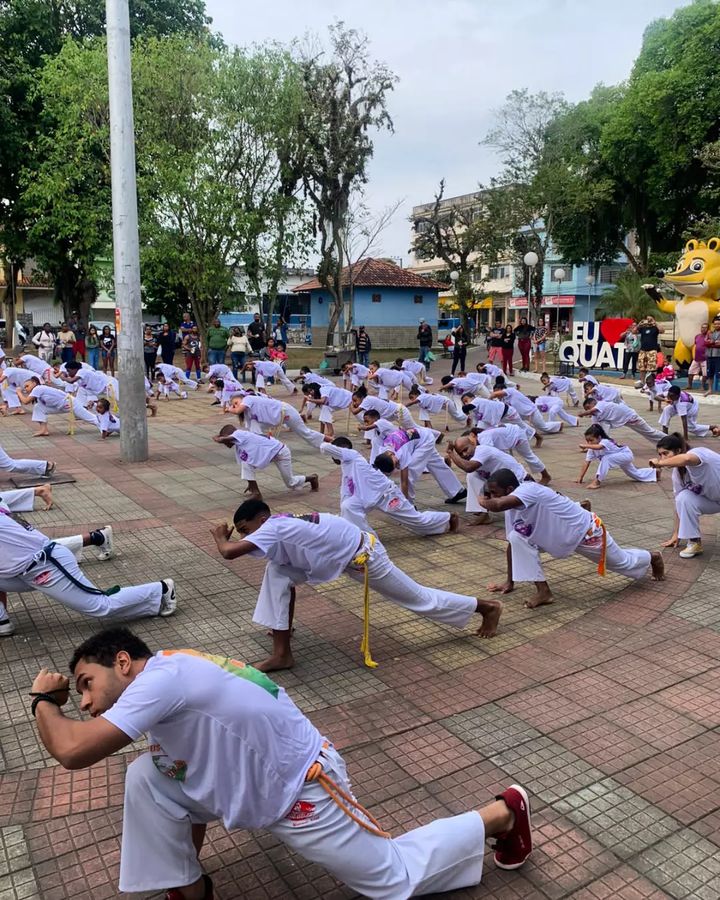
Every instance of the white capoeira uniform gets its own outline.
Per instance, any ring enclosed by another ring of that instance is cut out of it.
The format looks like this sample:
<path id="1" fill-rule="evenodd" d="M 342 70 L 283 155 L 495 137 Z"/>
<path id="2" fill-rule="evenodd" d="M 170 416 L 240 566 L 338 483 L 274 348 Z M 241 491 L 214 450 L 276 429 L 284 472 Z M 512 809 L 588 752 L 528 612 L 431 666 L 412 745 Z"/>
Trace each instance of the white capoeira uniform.
<path id="1" fill-rule="evenodd" d="M 579 400 L 576 393 L 575 388 L 571 379 L 565 376 L 560 376 L 554 375 L 549 377 L 549 383 L 545 387 L 545 392 L 550 395 L 559 395 L 565 392 L 575 406 L 579 405 Z"/>
<path id="2" fill-rule="evenodd" d="M 210 365 L 206 374 L 208 380 L 214 378 L 219 378 L 223 380 L 227 378 L 234 378 L 231 367 L 223 363 L 219 364 L 215 363 Z"/>
<path id="3" fill-rule="evenodd" d="M 370 376 L 370 380 L 376 382 L 378 389 L 378 397 L 383 400 L 388 400 L 391 392 L 404 388 L 408 392 L 416 381 L 410 372 L 380 367 Z"/>
<path id="4" fill-rule="evenodd" d="M 466 473 L 467 496 L 466 501 L 466 513 L 488 513 L 482 503 L 487 482 L 494 472 L 504 468 L 513 472 L 521 484 L 527 477 L 527 473 L 523 466 L 509 454 L 490 445 L 478 443 L 471 460 L 479 464 L 479 468 L 471 472 Z"/>
<path id="5" fill-rule="evenodd" d="M 472 374 L 454 378 L 444 386 L 444 390 L 450 390 L 455 397 L 460 398 L 464 395 L 469 394 L 475 397 L 489 398 L 490 394 L 491 380 L 490 376 L 479 373 L 476 375 Z"/>
<path id="6" fill-rule="evenodd" d="M 584 383 L 589 383 L 595 387 L 600 384 L 595 377 L 588 373 L 589 374 L 582 375 L 578 377 L 579 382 L 584 385 Z"/>
<path id="7" fill-rule="evenodd" d="M 21 361 L 27 370 L 44 381 L 54 379 L 54 374 L 51 365 L 44 360 L 30 354 L 24 354 L 17 357 L 17 360 Z"/>
<path id="8" fill-rule="evenodd" d="M 535 402 L 535 406 L 541 414 L 547 415 L 548 421 L 553 422 L 560 420 L 573 427 L 578 427 L 578 418 L 565 410 L 564 404 L 561 398 L 556 396 L 547 395 L 547 396 L 538 397 Z"/>
<path id="9" fill-rule="evenodd" d="M 21 472 L 33 475 L 44 476 L 48 467 L 48 462 L 44 460 L 34 459 L 15 459 L 9 456 L 4 449 L 0 445 L 0 471 L 5 472 Z"/>
<path id="10" fill-rule="evenodd" d="M 181 389 L 179 385 L 176 381 L 170 379 L 163 382 L 157 382 L 157 389 L 159 396 L 168 397 L 172 394 L 176 394 L 183 399 L 187 399 L 187 392 Z"/>
<path id="11" fill-rule="evenodd" d="M 485 833 L 480 813 L 473 811 L 435 821 L 392 839 L 368 831 L 343 810 L 317 781 L 305 779 L 311 766 L 319 761 L 325 774 L 347 795 L 353 794 L 343 758 L 293 703 L 285 691 L 260 672 L 233 660 L 183 650 L 162 651 L 147 661 L 141 676 L 135 679 L 103 717 L 135 741 L 146 733 L 152 748 L 129 764 L 126 772 L 119 887 L 121 892 L 157 892 L 172 884 L 195 883 L 203 873 L 192 843 L 191 825 L 221 820 L 226 829 L 263 829 L 309 862 L 317 863 L 353 891 L 373 900 L 404 900 L 413 896 L 471 887 L 481 880 Z"/>
<path id="12" fill-rule="evenodd" d="M 483 365 L 486 375 L 490 376 L 493 381 L 497 378 L 504 375 L 502 368 L 499 367 L 492 363 L 487 362 Z"/>
<path id="13" fill-rule="evenodd" d="M 523 482 L 511 494 L 522 501 L 522 507 L 506 510 L 506 535 L 511 548 L 513 582 L 542 582 L 546 580 L 540 559 L 540 552 L 546 552 L 559 560 L 577 553 L 597 563 L 602 559 L 602 528 L 597 518 L 574 501 L 557 493 L 552 489 L 533 482 Z M 651 562 L 651 554 L 648 550 L 620 548 L 610 534 L 606 532 L 606 551 L 605 564 L 608 571 L 636 580 L 646 576 Z"/>
<path id="14" fill-rule="evenodd" d="M 76 380 L 72 383 L 66 383 L 66 389 L 70 389 L 76 385 L 78 389 L 75 397 L 84 405 L 96 402 L 99 397 L 104 397 L 115 403 L 119 398 L 119 383 L 117 379 L 94 369 L 89 368 L 79 370 Z"/>
<path id="15" fill-rule="evenodd" d="M 593 421 L 614 428 L 626 426 L 655 444 L 665 436 L 663 432 L 654 428 L 641 417 L 630 407 L 623 402 L 617 403 L 605 401 L 598 401 L 591 412 Z"/>
<path id="16" fill-rule="evenodd" d="M 437 535 L 447 531 L 450 518 L 450 512 L 419 511 L 407 500 L 394 482 L 367 462 L 359 452 L 325 443 L 320 450 L 340 462 L 342 474 L 340 515 L 363 531 L 376 534 L 367 521 L 367 512 L 375 508 L 415 533 L 421 535 Z"/>
<path id="17" fill-rule="evenodd" d="M 11 366 L 6 366 L 0 374 L 2 389 L 2 399 L 7 405 L 9 409 L 17 409 L 23 406 L 18 396 L 17 389 L 22 389 L 26 381 L 34 374 L 23 368 Z"/>
<path id="18" fill-rule="evenodd" d="M 511 424 L 516 425 L 524 431 L 528 438 L 532 438 L 535 433 L 534 429 L 523 421 L 517 411 L 509 404 L 501 400 L 491 400 L 479 398 L 470 402 L 474 409 L 471 415 L 477 428 L 495 428 L 502 424 Z"/>
<path id="19" fill-rule="evenodd" d="M 485 445 L 493 446 L 497 449 L 510 453 L 514 452 L 524 459 L 530 469 L 536 472 L 541 472 L 545 470 L 545 466 L 537 455 L 533 452 L 528 441 L 526 434 L 522 428 L 516 425 L 510 424 L 483 430 L 478 436 L 478 443 Z"/>
<path id="20" fill-rule="evenodd" d="M 621 392 L 618 388 L 608 385 L 597 383 L 593 386 L 592 394 L 599 400 L 618 403 L 623 402 Z"/>
<path id="21" fill-rule="evenodd" d="M 381 418 L 376 421 L 372 430 L 366 432 L 366 436 L 370 439 L 371 444 L 369 458 L 369 463 L 372 464 L 379 453 L 383 452 L 387 449 L 384 445 L 384 438 L 389 434 L 397 430 L 397 425 L 386 419 Z M 414 423 L 412 427 L 416 427 Z"/>
<path id="22" fill-rule="evenodd" d="M 477 608 L 477 598 L 426 587 L 418 584 L 393 564 L 381 542 L 341 517 L 323 513 L 313 513 L 307 516 L 274 515 L 257 530 L 244 539 L 258 548 L 249 555 L 256 557 L 267 557 L 268 561 L 253 618 L 255 623 L 266 628 L 283 631 L 289 628 L 289 608 L 292 585 L 303 583 L 325 583 L 336 580 L 343 573 L 361 583 L 364 579 L 364 566 L 354 562 L 363 551 L 368 553 L 368 571 L 370 588 L 390 600 L 417 614 L 437 622 L 459 628 L 464 628 Z"/>
<path id="23" fill-rule="evenodd" d="M 453 398 L 427 392 L 419 394 L 416 401 L 418 412 L 418 418 L 423 425 L 431 426 L 431 414 L 438 414 L 444 411 L 446 414 L 446 424 L 448 416 L 457 422 L 466 423 L 466 416 L 458 407 Z"/>
<path id="24" fill-rule="evenodd" d="M 659 418 L 659 424 L 663 427 L 668 428 L 674 416 L 686 416 L 688 433 L 700 437 L 706 437 L 712 434 L 710 426 L 698 423 L 699 407 L 697 400 L 692 394 L 686 391 L 681 391 L 679 398 L 675 403 L 667 402 Z"/>
<path id="25" fill-rule="evenodd" d="M 101 433 L 106 432 L 109 434 L 118 433 L 119 435 L 121 428 L 121 423 L 119 417 L 109 411 L 102 414 L 96 414 L 97 422 L 98 427 Z"/>
<path id="26" fill-rule="evenodd" d="M 223 383 L 223 387 L 218 396 L 218 392 L 215 392 L 215 396 L 220 400 L 221 407 L 225 410 L 233 397 L 239 396 L 243 398 L 249 394 L 245 386 L 236 380 L 231 374 L 222 379 Z"/>
<path id="27" fill-rule="evenodd" d="M 242 398 L 242 402 L 246 408 L 245 419 L 246 428 L 257 433 L 262 433 L 263 429 L 270 427 L 279 428 L 284 425 L 300 437 L 318 449 L 324 442 L 324 436 L 318 431 L 314 431 L 305 424 L 297 410 L 288 404 L 266 396 L 248 395 Z"/>
<path id="28" fill-rule="evenodd" d="M 678 537 L 684 540 L 693 540 L 701 537 L 700 515 L 712 515 L 720 513 L 720 454 L 707 448 L 699 447 L 688 451 L 700 459 L 700 465 L 686 466 L 684 479 L 677 468 L 672 469 L 672 480 L 676 510 L 679 522 Z"/>
<path id="29" fill-rule="evenodd" d="M 404 405 L 388 400 L 382 400 L 378 397 L 366 397 L 360 403 L 357 417 L 362 423 L 364 411 L 371 409 L 376 410 L 383 419 L 394 420 L 398 422 L 403 428 L 410 428 L 417 427 L 410 412 Z"/>
<path id="30" fill-rule="evenodd" d="M 426 383 L 426 372 L 424 363 L 414 359 L 407 359 L 402 362 L 402 370 L 408 372 L 414 380 L 420 384 Z"/>
<path id="31" fill-rule="evenodd" d="M 161 609 L 162 585 L 160 581 L 121 589 L 108 595 L 96 588 L 82 572 L 71 549 L 49 538 L 26 523 L 21 525 L 0 507 L 0 592 L 18 592 L 39 591 L 69 608 L 86 615 L 98 618 L 114 617 L 120 619 L 131 619 L 157 615 Z M 0 620 L 5 610 L 0 603 Z"/>
<path id="32" fill-rule="evenodd" d="M 335 383 L 329 379 L 315 373 L 310 372 L 302 374 L 303 385 L 308 384 L 314 384 L 319 387 L 326 386 L 330 387 L 335 386 Z M 309 396 L 305 395 L 304 394 L 304 405 L 310 415 L 316 407 Z"/>
<path id="33" fill-rule="evenodd" d="M 441 433 L 431 429 L 416 426 L 410 433 L 416 432 L 419 437 L 409 440 L 398 447 L 395 438 L 397 431 L 387 434 L 383 440 L 384 448 L 393 452 L 397 458 L 399 470 L 408 470 L 408 499 L 413 503 L 415 498 L 415 485 L 423 473 L 427 470 L 435 480 L 447 498 L 453 497 L 464 488 L 454 473 L 437 451 L 436 441 Z"/>
<path id="34" fill-rule="evenodd" d="M 348 374 L 351 386 L 354 388 L 361 386 L 367 378 L 370 373 L 369 368 L 361 364 L 354 363 L 349 370 Z M 310 383 L 306 377 L 304 383 Z"/>
<path id="35" fill-rule="evenodd" d="M 29 395 L 36 401 L 33 405 L 32 421 L 46 424 L 48 416 L 53 414 L 68 413 L 72 407 L 75 418 L 97 427 L 97 416 L 86 409 L 74 396 L 56 388 L 42 384 L 33 388 Z"/>
<path id="36" fill-rule="evenodd" d="M 657 483 L 657 471 L 651 467 L 637 468 L 634 464 L 634 459 L 632 451 L 628 446 L 619 444 L 611 439 L 601 439 L 599 448 L 586 451 L 585 458 L 587 462 L 598 461 L 598 469 L 595 477 L 600 482 L 604 481 L 612 468 L 619 468 L 633 480 L 650 483 Z"/>
<path id="37" fill-rule="evenodd" d="M 167 382 L 174 381 L 183 385 L 191 390 L 198 390 L 198 383 L 187 377 L 184 370 L 171 364 L 161 363 L 157 363 L 155 367 L 157 371 L 161 372 Z"/>
<path id="38" fill-rule="evenodd" d="M 15 513 L 30 512 L 34 509 L 35 496 L 34 487 L 15 490 L 0 490 L 0 510 Z M 77 561 L 81 561 L 83 557 L 83 536 L 79 534 L 65 537 L 53 538 L 54 542 L 70 550 Z M 5 616 L 0 603 L 0 620 Z"/>
<path id="39" fill-rule="evenodd" d="M 287 389 L 289 393 L 294 393 L 297 389 L 295 385 L 289 379 L 279 363 L 269 360 L 261 361 L 259 360 L 253 363 L 256 379 L 256 387 L 259 391 L 265 389 L 266 383 L 266 379 L 275 378 L 281 382 Z"/>
<path id="40" fill-rule="evenodd" d="M 352 392 L 333 385 L 322 385 L 320 388 L 320 394 L 327 402 L 321 405 L 319 417 L 319 421 L 333 425 L 333 413 L 336 411 L 345 410 L 349 408 L 352 402 Z"/>
<path id="41" fill-rule="evenodd" d="M 241 469 L 241 477 L 249 481 L 257 481 L 257 469 L 266 469 L 271 463 L 276 466 L 286 486 L 292 490 L 300 489 L 307 483 L 305 476 L 295 475 L 292 468 L 292 461 L 290 449 L 283 443 L 275 438 L 255 433 L 245 429 L 236 429 L 231 436 L 237 462 Z"/>
<path id="42" fill-rule="evenodd" d="M 531 400 L 520 391 L 513 388 L 506 388 L 502 399 L 516 410 L 518 414 L 534 431 L 536 430 L 543 434 L 554 434 L 559 432 L 562 426 L 562 422 L 545 422 L 533 401 Z"/>

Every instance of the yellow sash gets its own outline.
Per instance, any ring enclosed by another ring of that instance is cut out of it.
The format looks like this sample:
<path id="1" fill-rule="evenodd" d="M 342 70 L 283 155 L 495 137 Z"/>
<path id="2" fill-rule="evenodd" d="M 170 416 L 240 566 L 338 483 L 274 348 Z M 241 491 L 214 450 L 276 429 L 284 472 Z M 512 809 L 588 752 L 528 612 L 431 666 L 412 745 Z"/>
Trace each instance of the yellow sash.
<path id="1" fill-rule="evenodd" d="M 374 668 L 378 665 L 372 658 L 370 648 L 369 634 L 370 622 L 370 596 L 368 563 L 370 553 L 377 540 L 374 534 L 366 534 L 369 541 L 370 548 L 368 551 L 363 547 L 351 561 L 351 565 L 364 568 L 364 610 L 363 637 L 361 642 L 360 649 L 364 656 L 364 663 L 367 667 Z"/>

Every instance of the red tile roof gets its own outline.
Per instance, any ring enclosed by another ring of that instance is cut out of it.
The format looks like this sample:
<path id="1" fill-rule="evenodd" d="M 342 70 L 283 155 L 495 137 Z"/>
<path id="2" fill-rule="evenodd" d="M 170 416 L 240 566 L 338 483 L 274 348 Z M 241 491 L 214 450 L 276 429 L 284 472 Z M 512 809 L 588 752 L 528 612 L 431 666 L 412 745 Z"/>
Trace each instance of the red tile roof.
<path id="1" fill-rule="evenodd" d="M 370 258 L 366 258 L 352 265 L 352 280 L 355 287 L 375 287 L 408 288 L 439 290 L 448 290 L 447 285 L 416 274 L 387 261 Z M 320 281 L 316 278 L 294 288 L 292 292 L 304 292 L 323 289 Z M 348 276 L 350 267 L 349 266 L 342 269 L 342 283 L 347 284 L 349 280 Z"/>

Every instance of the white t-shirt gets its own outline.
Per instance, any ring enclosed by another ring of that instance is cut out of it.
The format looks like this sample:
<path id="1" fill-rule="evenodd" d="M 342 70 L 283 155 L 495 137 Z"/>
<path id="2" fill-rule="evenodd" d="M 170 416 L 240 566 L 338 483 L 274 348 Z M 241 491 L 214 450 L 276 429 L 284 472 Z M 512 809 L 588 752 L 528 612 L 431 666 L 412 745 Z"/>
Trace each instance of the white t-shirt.
<path id="1" fill-rule="evenodd" d="M 395 388 L 401 384 L 405 384 L 410 383 L 406 375 L 401 371 L 381 367 L 376 370 L 375 374 L 378 382 L 388 388 Z"/>
<path id="2" fill-rule="evenodd" d="M 582 380 L 583 384 L 587 382 L 597 387 L 599 383 L 595 377 L 590 374 L 584 375 Z"/>
<path id="3" fill-rule="evenodd" d="M 78 378 L 76 383 L 88 392 L 92 394 L 100 394 L 106 391 L 110 382 L 109 378 L 103 373 L 98 371 L 81 369 L 77 374 Z"/>
<path id="4" fill-rule="evenodd" d="M 361 364 L 356 363 L 352 365 L 351 370 L 350 370 L 352 374 L 361 379 L 365 379 L 369 374 L 369 368 Z"/>
<path id="5" fill-rule="evenodd" d="M 17 357 L 25 364 L 26 369 L 37 375 L 44 376 L 45 372 L 51 368 L 48 363 L 37 357 L 27 354 Z"/>
<path id="6" fill-rule="evenodd" d="M 698 404 L 696 398 L 690 393 L 682 390 L 679 397 L 675 403 L 669 404 L 668 408 L 670 411 L 669 415 L 672 416 L 676 415 L 681 416 L 688 416 L 697 415 L 699 410 Z"/>
<path id="7" fill-rule="evenodd" d="M 156 369 L 162 373 L 166 380 L 172 380 L 178 378 L 181 380 L 185 380 L 185 374 L 183 370 L 173 365 L 164 363 L 156 363 Z"/>
<path id="8" fill-rule="evenodd" d="M 593 392 L 599 400 L 609 401 L 614 402 L 621 397 L 620 390 L 610 385 L 596 384 L 593 389 Z"/>
<path id="9" fill-rule="evenodd" d="M 538 397 L 535 402 L 537 409 L 542 413 L 554 412 L 563 408 L 564 404 L 563 400 L 558 397 L 550 395 Z"/>
<path id="10" fill-rule="evenodd" d="M 308 373 L 303 375 L 303 384 L 313 384 L 331 386 L 334 384 L 332 381 L 322 376 L 315 373 Z M 362 369 L 366 367 L 358 367 Z M 368 370 L 366 368 L 366 375 Z"/>
<path id="11" fill-rule="evenodd" d="M 630 421 L 636 420 L 638 417 L 634 410 L 625 404 L 599 400 L 596 404 L 592 411 L 592 418 L 599 422 L 608 422 L 613 426 L 618 427 L 623 425 Z"/>
<path id="12" fill-rule="evenodd" d="M 97 414 L 99 431 L 111 433 L 120 431 L 120 419 L 109 411 L 101 414 Z"/>
<path id="13" fill-rule="evenodd" d="M 366 397 L 360 402 L 359 410 L 367 410 L 372 409 L 377 411 L 382 418 L 389 418 L 395 416 L 399 409 L 398 404 L 391 401 L 386 401 L 376 397 Z"/>
<path id="14" fill-rule="evenodd" d="M 270 464 L 284 446 L 280 441 L 272 437 L 261 435 L 242 429 L 237 429 L 231 435 L 238 464 L 246 463 L 255 468 L 264 468 Z"/>
<path id="15" fill-rule="evenodd" d="M 501 368 L 491 363 L 485 363 L 484 365 L 485 373 L 493 379 L 504 374 Z"/>
<path id="16" fill-rule="evenodd" d="M 516 532 L 526 538 L 531 545 L 543 551 L 551 553 L 555 558 L 565 558 L 571 555 L 586 536 L 594 521 L 592 514 L 567 497 L 558 494 L 553 490 L 534 482 L 523 482 L 511 494 L 522 501 L 523 507 L 506 510 L 506 533 Z"/>
<path id="17" fill-rule="evenodd" d="M 532 415 L 535 410 L 534 403 L 520 391 L 514 388 L 506 388 L 505 393 L 504 400 L 518 412 L 522 417 Z"/>
<path id="18" fill-rule="evenodd" d="M 8 366 L 3 369 L 3 374 L 7 379 L 6 384 L 16 388 L 22 388 L 26 381 L 33 375 L 26 369 L 16 367 Z"/>
<path id="19" fill-rule="evenodd" d="M 350 406 L 352 399 L 352 392 L 339 387 L 322 385 L 320 391 L 321 396 L 327 400 L 327 404 L 330 409 L 345 409 Z"/>
<path id="20" fill-rule="evenodd" d="M 0 505 L 0 577 L 12 577 L 23 573 L 28 567 L 37 553 L 50 543 L 50 539 L 30 525 L 24 526 L 12 518 L 6 507 Z"/>
<path id="21" fill-rule="evenodd" d="M 341 501 L 353 496 L 368 509 L 378 504 L 382 498 L 398 490 L 395 484 L 381 472 L 370 465 L 360 453 L 352 449 L 338 447 L 326 442 L 319 448 L 322 452 L 340 461 L 342 474 L 341 489 Z"/>
<path id="22" fill-rule="evenodd" d="M 278 373 L 282 371 L 282 367 L 276 362 L 268 360 L 263 361 L 257 360 L 254 365 L 256 373 L 261 375 L 264 378 L 277 377 Z"/>
<path id="23" fill-rule="evenodd" d="M 262 424 L 271 425 L 279 425 L 283 411 L 283 403 L 273 398 L 256 395 L 248 395 L 242 398 L 243 405 L 245 406 L 250 418 L 255 420 Z"/>
<path id="24" fill-rule="evenodd" d="M 524 429 L 519 426 L 510 424 L 490 428 L 482 431 L 478 436 L 478 442 L 483 445 L 489 445 L 503 451 L 508 451 L 512 449 L 520 442 L 527 439 L 527 435 Z"/>
<path id="25" fill-rule="evenodd" d="M 518 481 L 522 483 L 527 476 L 527 472 L 520 463 L 515 460 L 511 455 L 487 443 L 478 443 L 471 460 L 480 464 L 480 468 L 474 471 L 478 476 L 487 481 L 493 473 L 501 469 L 508 469 L 514 473 Z"/>
<path id="26" fill-rule="evenodd" d="M 435 443 L 439 433 L 433 429 L 421 427 L 412 429 L 418 433 L 417 438 L 408 442 L 395 451 L 393 451 L 397 459 L 398 469 L 402 470 L 411 466 L 416 462 L 416 457 L 422 457 L 424 461 L 427 457 L 427 454 L 436 451 Z"/>
<path id="27" fill-rule="evenodd" d="M 417 399 L 418 404 L 421 408 L 430 413 L 437 413 L 445 409 L 449 399 L 441 396 L 441 395 L 429 393 L 421 393 Z"/>
<path id="28" fill-rule="evenodd" d="M 404 360 L 402 364 L 402 369 L 406 370 L 416 377 L 421 373 L 425 371 L 424 363 L 417 360 Z"/>
<path id="29" fill-rule="evenodd" d="M 202 655 L 189 650 L 163 651 L 148 660 L 145 667 L 103 717 L 135 741 L 147 733 L 156 767 L 165 775 L 181 782 L 183 793 L 222 820 L 226 828 L 264 828 L 284 817 L 296 802 L 309 767 L 317 760 L 322 744 L 322 736 L 285 693 L 264 674 L 227 658 Z"/>
<path id="30" fill-rule="evenodd" d="M 231 368 L 225 364 L 211 364 L 207 372 L 208 378 L 220 378 L 224 380 L 229 377 L 233 378 Z"/>
<path id="31" fill-rule="evenodd" d="M 65 410 L 68 402 L 67 394 L 63 391 L 46 385 L 37 385 L 31 391 L 29 396 L 35 399 L 44 406 L 49 409 L 60 412 Z"/>
<path id="32" fill-rule="evenodd" d="M 560 393 L 567 392 L 572 387 L 572 383 L 570 379 L 564 376 L 550 376 L 549 382 L 545 389 L 547 391 L 551 393 Z"/>
<path id="33" fill-rule="evenodd" d="M 466 376 L 464 377 L 457 377 L 452 380 L 448 384 L 457 396 L 461 396 L 464 394 L 474 394 L 480 382 Z"/>
<path id="34" fill-rule="evenodd" d="M 700 465 L 686 467 L 686 475 L 683 481 L 677 468 L 672 469 L 673 490 L 675 494 L 686 489 L 720 504 L 720 454 L 707 448 L 698 447 L 690 450 L 691 453 L 700 459 Z"/>
<path id="35" fill-rule="evenodd" d="M 472 400 L 472 404 L 475 409 L 473 414 L 476 421 L 479 426 L 484 428 L 495 427 L 499 425 L 503 417 L 505 409 L 505 404 L 496 400 L 480 399 Z"/>
<path id="36" fill-rule="evenodd" d="M 601 439 L 598 448 L 586 451 L 585 459 L 589 462 L 600 459 L 605 456 L 628 457 L 631 462 L 633 458 L 632 452 L 627 446 L 619 444 L 611 439 Z"/>
<path id="37" fill-rule="evenodd" d="M 359 550 L 362 537 L 361 531 L 353 524 L 336 515 L 321 513 L 312 513 L 307 516 L 296 517 L 290 514 L 273 515 L 260 528 L 244 539 L 258 548 L 250 554 L 254 557 L 266 557 L 279 565 L 292 567 L 302 573 L 307 583 L 326 583 L 338 578 Z"/>

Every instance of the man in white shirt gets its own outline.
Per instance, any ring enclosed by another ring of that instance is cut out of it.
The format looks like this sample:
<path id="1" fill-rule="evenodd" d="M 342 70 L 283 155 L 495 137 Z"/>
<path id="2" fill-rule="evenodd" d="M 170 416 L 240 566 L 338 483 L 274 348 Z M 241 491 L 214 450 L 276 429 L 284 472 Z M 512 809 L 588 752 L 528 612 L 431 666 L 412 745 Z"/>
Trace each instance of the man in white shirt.
<path id="1" fill-rule="evenodd" d="M 63 380 L 69 385 L 76 385 L 78 389 L 76 396 L 77 400 L 85 406 L 95 404 L 100 397 L 106 397 L 114 406 L 119 398 L 119 384 L 116 378 L 80 363 L 72 361 L 66 364 L 66 374 Z"/>
<path id="2" fill-rule="evenodd" d="M 507 869 L 520 868 L 532 851 L 530 804 L 526 791 L 516 784 L 506 789 L 487 807 L 432 822 L 393 840 L 354 798 L 342 756 L 289 699 L 286 691 L 257 670 L 231 658 L 185 649 L 151 652 L 146 644 L 126 628 L 115 628 L 96 634 L 75 650 L 70 666 L 82 708 L 91 718 L 80 720 L 63 716 L 62 707 L 68 700 L 69 679 L 42 669 L 30 689 L 39 736 L 49 753 L 67 769 L 88 768 L 146 735 L 151 747 L 127 766 L 119 886 L 121 892 L 157 892 L 170 888 L 166 900 L 213 900 L 213 885 L 198 861 L 208 823 L 221 819 L 226 829 L 264 829 L 307 860 L 321 865 L 353 891 L 373 900 L 390 900 L 471 887 L 481 880 L 485 837 L 496 836 L 495 865 Z"/>
<path id="3" fill-rule="evenodd" d="M 370 510 L 378 509 L 414 533 L 421 535 L 437 535 L 445 533 L 457 533 L 459 526 L 459 517 L 454 513 L 428 511 L 420 512 L 405 497 L 394 482 L 372 465 L 358 452 L 353 449 L 349 439 L 341 436 L 321 446 L 321 452 L 331 457 L 336 464 L 341 466 L 342 474 L 340 515 L 363 531 L 376 534 L 367 521 L 367 514 Z"/>
<path id="4" fill-rule="evenodd" d="M 276 466 L 286 486 L 291 490 L 297 490 L 310 483 L 311 491 L 316 492 L 319 486 L 318 474 L 303 476 L 293 474 L 291 453 L 288 446 L 275 438 L 265 435 L 254 433 L 246 429 L 237 429 L 232 425 L 227 425 L 220 430 L 219 434 L 213 437 L 214 441 L 234 450 L 237 462 L 241 469 L 241 477 L 247 480 L 248 484 L 246 492 L 261 500 L 262 496 L 257 480 L 256 469 L 266 469 L 271 463 Z"/>
<path id="5" fill-rule="evenodd" d="M 587 397 L 583 404 L 583 411 L 577 413 L 578 418 L 585 417 L 592 417 L 593 421 L 606 427 L 616 428 L 626 426 L 655 444 L 664 437 L 664 433 L 654 428 L 641 417 L 630 407 L 623 402 L 619 403 L 597 400 L 593 397 Z"/>
<path id="6" fill-rule="evenodd" d="M 268 506 L 261 501 L 247 500 L 236 510 L 234 517 L 234 528 L 241 536 L 241 541 L 229 541 L 232 530 L 224 522 L 212 530 L 220 554 L 226 559 L 235 559 L 247 555 L 268 560 L 253 618 L 256 624 L 272 630 L 273 648 L 272 655 L 258 666 L 263 672 L 290 668 L 295 664 L 291 648 L 291 631 L 295 585 L 303 583 L 320 584 L 334 581 L 343 574 L 362 583 L 368 578 L 369 587 L 388 599 L 419 615 L 460 629 L 464 628 L 476 612 L 483 618 L 478 634 L 482 637 L 493 637 L 503 608 L 497 602 L 453 593 L 418 584 L 393 564 L 380 541 L 339 516 L 321 513 L 298 516 L 287 514 L 272 515 Z"/>
<path id="7" fill-rule="evenodd" d="M 18 391 L 18 396 L 21 402 L 26 405 L 33 404 L 32 421 L 39 423 L 40 427 L 35 433 L 36 437 L 49 435 L 47 420 L 49 415 L 65 413 L 70 414 L 71 430 L 73 418 L 78 419 L 98 428 L 97 416 L 89 411 L 73 396 L 59 389 L 42 384 L 36 376 L 26 382 L 22 391 Z"/>
<path id="8" fill-rule="evenodd" d="M 235 396 L 228 404 L 227 411 L 237 415 L 246 428 L 257 433 L 261 433 L 269 428 L 279 429 L 285 426 L 317 449 L 325 441 L 322 434 L 309 428 L 305 423 L 296 409 L 289 405 L 276 399 L 263 395 L 253 395 L 249 394 L 245 396 Z"/>
<path id="9" fill-rule="evenodd" d="M 604 575 L 606 570 L 637 580 L 644 578 L 650 568 L 656 580 L 664 580 L 664 564 L 661 552 L 619 547 L 598 517 L 578 503 L 540 484 L 527 482 L 519 483 L 515 474 L 507 469 L 501 469 L 491 474 L 487 484 L 490 497 L 483 502 L 489 512 L 505 512 L 507 546 L 507 580 L 503 583 L 490 585 L 489 590 L 506 594 L 512 592 L 516 581 L 535 583 L 536 595 L 524 604 L 528 609 L 552 603 L 554 599 L 546 580 L 540 559 L 540 552 L 546 552 L 560 560 L 577 553 L 598 564 L 598 573 Z"/>

